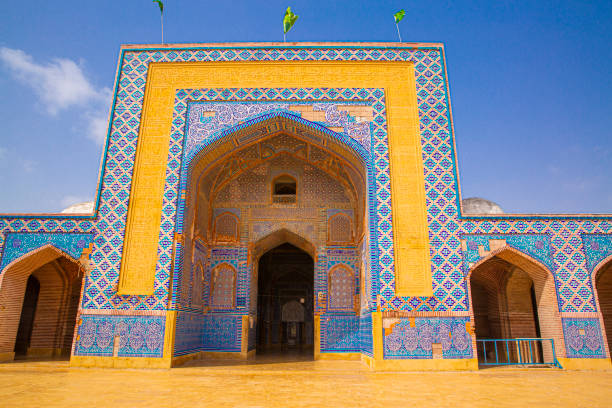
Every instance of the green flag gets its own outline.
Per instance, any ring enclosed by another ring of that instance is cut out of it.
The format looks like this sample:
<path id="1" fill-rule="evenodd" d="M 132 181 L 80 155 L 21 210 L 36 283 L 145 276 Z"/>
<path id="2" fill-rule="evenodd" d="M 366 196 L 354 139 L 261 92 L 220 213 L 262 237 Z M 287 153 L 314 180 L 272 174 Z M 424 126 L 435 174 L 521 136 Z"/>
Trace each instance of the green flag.
<path id="1" fill-rule="evenodd" d="M 154 3 L 155 1 L 158 5 L 161 13 L 163 14 L 163 2 L 160 0 L 153 0 Z"/>
<path id="2" fill-rule="evenodd" d="M 405 10 L 403 9 L 401 9 L 401 10 L 394 14 L 394 18 L 398 35 L 400 43 L 402 41 L 398 23 L 404 18 L 405 14 Z"/>
<path id="3" fill-rule="evenodd" d="M 405 14 L 405 10 L 403 9 L 394 14 L 394 19 L 396 24 L 398 23 L 404 18 Z"/>
<path id="4" fill-rule="evenodd" d="M 291 10 L 291 9 L 292 8 L 288 7 L 284 16 L 283 23 L 283 30 L 285 35 L 292 27 L 298 18 L 299 16 L 294 14 Z"/>
<path id="5" fill-rule="evenodd" d="M 164 9 L 163 2 L 160 0 L 153 0 L 153 2 L 157 3 L 159 7 L 161 15 L 161 39 L 162 39 L 161 43 L 164 44 L 164 40 L 163 17 L 163 7 Z"/>

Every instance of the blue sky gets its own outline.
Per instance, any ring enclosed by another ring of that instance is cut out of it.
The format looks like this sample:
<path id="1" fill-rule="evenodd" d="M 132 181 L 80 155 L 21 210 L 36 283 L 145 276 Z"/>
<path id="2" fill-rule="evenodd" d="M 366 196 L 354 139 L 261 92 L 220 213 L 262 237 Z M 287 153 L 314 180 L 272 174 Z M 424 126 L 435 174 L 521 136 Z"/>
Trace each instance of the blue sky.
<path id="1" fill-rule="evenodd" d="M 539 213 L 612 213 L 612 80 L 609 72 L 612 65 L 612 4 L 608 1 L 426 1 L 242 1 L 214 2 L 189 0 L 165 0 L 165 40 L 172 43 L 195 42 L 282 41 L 281 18 L 288 4 L 300 17 L 288 37 L 288 41 L 393 41 L 397 39 L 392 13 L 404 7 L 407 13 L 400 25 L 404 41 L 441 42 L 445 44 L 463 198 L 479 195 L 499 203 L 506 212 Z M 75 202 L 88 200 L 94 196 L 119 47 L 123 43 L 156 43 L 160 41 L 159 10 L 150 0 L 68 1 L 58 2 L 42 1 L 4 2 L 0 19 L 0 212 L 34 212 L 57 211 Z"/>

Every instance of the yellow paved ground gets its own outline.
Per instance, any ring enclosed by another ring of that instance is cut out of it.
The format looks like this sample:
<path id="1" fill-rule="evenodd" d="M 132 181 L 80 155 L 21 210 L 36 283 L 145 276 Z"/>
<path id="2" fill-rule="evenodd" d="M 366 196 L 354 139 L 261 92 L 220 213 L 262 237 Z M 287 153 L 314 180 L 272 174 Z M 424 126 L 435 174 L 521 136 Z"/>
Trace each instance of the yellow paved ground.
<path id="1" fill-rule="evenodd" d="M 69 369 L 67 361 L 55 362 L 17 362 L 0 364 L 0 407 L 43 407 L 70 406 L 90 408 L 95 407 L 309 407 L 555 407 L 612 407 L 612 371 L 562 371 L 551 369 L 491 369 L 465 373 L 441 372 L 379 373 L 369 371 L 361 362 L 313 361 L 276 362 L 264 361 L 248 365 L 225 362 L 193 362 L 187 366 L 168 370 Z"/>

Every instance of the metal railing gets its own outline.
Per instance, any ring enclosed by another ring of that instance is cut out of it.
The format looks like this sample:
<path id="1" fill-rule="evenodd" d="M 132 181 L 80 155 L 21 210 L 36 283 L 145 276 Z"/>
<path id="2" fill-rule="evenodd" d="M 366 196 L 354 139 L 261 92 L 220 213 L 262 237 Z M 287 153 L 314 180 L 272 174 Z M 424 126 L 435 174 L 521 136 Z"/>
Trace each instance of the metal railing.
<path id="1" fill-rule="evenodd" d="M 486 366 L 523 365 L 547 365 L 562 368 L 556 357 L 554 343 L 554 339 L 534 338 L 518 338 L 514 339 L 477 339 L 477 352 L 479 364 Z"/>

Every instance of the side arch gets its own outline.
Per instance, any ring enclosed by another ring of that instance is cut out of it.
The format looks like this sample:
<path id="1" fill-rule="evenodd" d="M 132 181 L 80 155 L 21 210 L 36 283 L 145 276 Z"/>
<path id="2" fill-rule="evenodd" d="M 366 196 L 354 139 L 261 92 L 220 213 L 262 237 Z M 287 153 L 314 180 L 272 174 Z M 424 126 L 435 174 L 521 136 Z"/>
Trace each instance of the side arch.
<path id="1" fill-rule="evenodd" d="M 538 260 L 527 254 L 509 245 L 506 245 L 502 247 L 492 251 L 482 258 L 477 261 L 470 269 L 468 272 L 468 279 L 472 272 L 481 265 L 491 259 L 496 257 L 507 261 L 519 267 L 525 266 L 531 270 L 531 264 L 539 267 L 538 276 L 542 276 L 542 273 L 554 279 L 554 276 L 547 266 Z"/>
<path id="2" fill-rule="evenodd" d="M 40 283 L 40 290 L 31 329 L 31 342 L 25 349 L 28 355 L 47 357 L 70 354 L 79 302 L 82 296 L 82 279 L 85 266 L 79 261 L 50 243 L 30 251 L 11 262 L 3 269 L 0 279 L 0 360 L 12 360 L 14 356 L 15 344 L 18 333 L 28 278 L 33 275 Z"/>
<path id="3" fill-rule="evenodd" d="M 0 273 L 0 288 L 7 271 L 15 269 L 17 270 L 26 269 L 35 269 L 60 257 L 64 257 L 69 260 L 78 264 L 80 267 L 85 268 L 81 261 L 74 258 L 69 254 L 51 244 L 47 244 L 34 249 L 15 259 L 5 266 Z"/>
<path id="4" fill-rule="evenodd" d="M 591 280 L 594 298 L 599 317 L 599 321 L 601 328 L 605 350 L 608 357 L 612 357 L 610 350 L 612 349 L 610 342 L 612 339 L 612 255 L 609 255 L 596 265 L 591 273 Z"/>
<path id="5" fill-rule="evenodd" d="M 479 329 L 479 315 L 481 323 L 483 311 L 490 317 L 495 315 L 497 320 L 489 321 L 486 332 L 492 330 L 490 338 L 502 338 L 531 337 L 552 338 L 554 342 L 556 357 L 566 356 L 565 343 L 554 275 L 546 265 L 529 255 L 513 247 L 507 245 L 491 252 L 474 264 L 467 273 L 466 280 L 471 314 L 476 324 L 476 337 L 483 336 L 483 331 Z M 527 310 L 532 310 L 531 320 L 536 327 L 532 330 L 540 331 L 539 336 L 513 335 L 522 331 L 529 319 Z M 531 295 L 532 301 L 528 300 Z"/>

